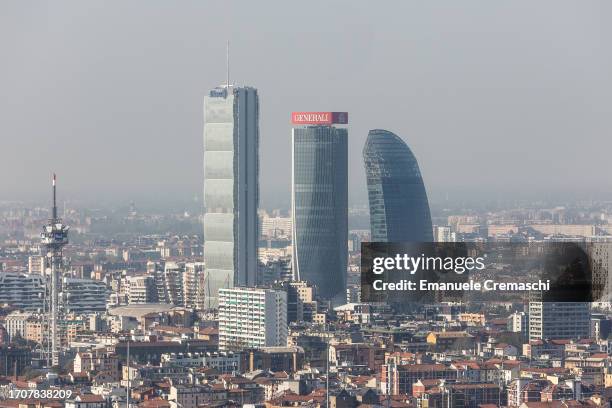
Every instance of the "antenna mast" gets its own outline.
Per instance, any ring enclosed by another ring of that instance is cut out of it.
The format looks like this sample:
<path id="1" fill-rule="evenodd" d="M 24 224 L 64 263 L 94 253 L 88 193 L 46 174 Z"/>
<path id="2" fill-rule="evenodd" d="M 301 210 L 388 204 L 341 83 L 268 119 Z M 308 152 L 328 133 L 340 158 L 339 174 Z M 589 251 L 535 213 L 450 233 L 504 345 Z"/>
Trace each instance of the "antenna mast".
<path id="1" fill-rule="evenodd" d="M 226 71 L 227 69 L 226 76 L 226 87 L 229 93 L 230 79 L 230 68 L 229 49 L 229 40 L 227 40 L 226 49 Z"/>
<path id="2" fill-rule="evenodd" d="M 56 175 L 54 172 L 53 177 L 52 183 L 53 197 L 52 217 L 52 218 L 55 222 L 57 219 L 57 215 L 56 196 Z"/>
<path id="3" fill-rule="evenodd" d="M 68 244 L 68 232 L 69 228 L 58 218 L 56 200 L 56 175 L 53 173 L 52 186 L 53 200 L 52 217 L 49 221 L 43 228 L 41 235 L 41 243 L 44 249 L 46 261 L 46 270 L 50 270 L 50 279 L 46 282 L 50 287 L 47 292 L 50 294 L 49 309 L 49 334 L 50 352 L 48 356 L 48 366 L 52 367 L 56 367 L 60 365 L 60 354 L 61 342 L 58 323 L 63 317 L 59 302 L 59 293 L 61 290 L 61 282 L 63 263 L 63 259 L 62 248 Z"/>

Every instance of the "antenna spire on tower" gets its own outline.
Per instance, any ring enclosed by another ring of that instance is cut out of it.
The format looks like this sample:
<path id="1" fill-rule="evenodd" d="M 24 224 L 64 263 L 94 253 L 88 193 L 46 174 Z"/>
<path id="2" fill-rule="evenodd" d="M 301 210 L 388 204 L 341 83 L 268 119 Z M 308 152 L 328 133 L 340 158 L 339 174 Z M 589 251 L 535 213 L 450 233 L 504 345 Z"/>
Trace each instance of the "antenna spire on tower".
<path id="1" fill-rule="evenodd" d="M 57 174 L 53 173 L 52 187 L 53 191 L 53 201 L 52 216 L 53 220 L 56 220 L 57 219 L 57 215 L 56 196 L 56 175 Z"/>
<path id="2" fill-rule="evenodd" d="M 227 40 L 226 49 L 226 87 L 228 90 L 229 93 L 230 79 L 230 69 L 229 50 L 229 40 Z"/>
<path id="3" fill-rule="evenodd" d="M 60 365 L 60 358 L 62 353 L 60 329 L 58 327 L 58 321 L 61 321 L 63 312 L 60 303 L 64 301 L 60 299 L 61 285 L 63 274 L 63 259 L 62 248 L 68 244 L 68 227 L 62 224 L 61 220 L 58 218 L 56 196 L 56 174 L 53 172 L 52 183 L 52 217 L 47 225 L 43 226 L 43 231 L 41 235 L 41 242 L 46 253 L 47 264 L 50 270 L 51 279 L 47 281 L 48 291 L 50 295 L 49 300 L 45 299 L 45 309 L 48 313 L 49 319 L 47 323 L 48 331 L 48 344 L 49 348 L 47 356 L 47 363 L 48 367 L 56 367 Z"/>

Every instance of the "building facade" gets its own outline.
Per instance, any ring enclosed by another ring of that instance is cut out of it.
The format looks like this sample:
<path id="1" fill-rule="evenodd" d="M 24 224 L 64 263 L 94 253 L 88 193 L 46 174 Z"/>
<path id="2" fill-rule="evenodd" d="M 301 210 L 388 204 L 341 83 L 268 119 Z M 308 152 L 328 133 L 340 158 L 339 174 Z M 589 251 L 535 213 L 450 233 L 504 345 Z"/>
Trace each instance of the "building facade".
<path id="1" fill-rule="evenodd" d="M 167 353 L 161 355 L 161 366 L 180 366 L 194 368 L 208 367 L 215 369 L 224 374 L 229 374 L 237 372 L 241 372 L 241 354 L 229 352 L 230 353 L 212 353 Z"/>
<path id="2" fill-rule="evenodd" d="M 35 311 L 42 312 L 43 306 L 46 281 L 44 276 L 7 272 L 5 273 L 0 273 L 0 304 L 7 304 L 20 310 Z"/>
<path id="3" fill-rule="evenodd" d="M 154 276 L 144 275 L 140 276 L 127 276 L 128 294 L 128 304 L 137 304 L 156 303 L 158 299 Z"/>
<path id="4" fill-rule="evenodd" d="M 371 236 L 372 242 L 431 242 L 433 238 L 431 216 L 426 191 L 416 158 L 410 149 L 400 137 L 386 130 L 376 129 L 369 132 L 363 151 L 363 156 L 367 182 L 370 214 Z"/>
<path id="5" fill-rule="evenodd" d="M 25 330 L 27 321 L 31 319 L 34 315 L 33 313 L 17 311 L 13 311 L 6 316 L 4 323 L 10 341 L 14 341 L 15 337 L 25 337 Z"/>
<path id="6" fill-rule="evenodd" d="M 583 302 L 529 302 L 529 340 L 558 339 L 580 339 L 589 338 L 590 334 L 590 304 Z"/>
<path id="7" fill-rule="evenodd" d="M 184 287 L 185 263 L 181 262 L 164 262 L 163 271 L 160 270 L 156 277 L 159 301 L 163 303 L 168 303 L 180 306 L 184 306 Z"/>
<path id="8" fill-rule="evenodd" d="M 224 351 L 234 351 L 246 348 L 255 348 L 269 346 L 285 346 L 287 342 L 288 331 L 287 316 L 287 294 L 283 291 L 270 289 L 236 288 L 226 289 L 222 287 L 219 291 L 219 350 Z"/>
<path id="9" fill-rule="evenodd" d="M 104 283 L 100 281 L 88 279 L 64 278 L 63 281 L 61 297 L 63 302 L 66 313 L 73 313 L 77 315 L 106 311 L 107 299 L 109 293 L 108 289 Z"/>
<path id="10" fill-rule="evenodd" d="M 205 289 L 211 308 L 217 304 L 218 289 L 241 285 L 252 286 L 256 283 L 257 266 L 259 186 L 258 182 L 259 164 L 258 152 L 259 136 L 259 102 L 257 89 L 249 87 L 234 87 L 230 85 L 213 89 L 204 99 L 204 230 Z"/>
<path id="11" fill-rule="evenodd" d="M 327 300 L 345 296 L 348 250 L 348 132 L 346 128 L 340 128 L 328 124 L 324 125 L 311 125 L 294 128 L 292 132 L 292 207 L 293 279 L 305 281 L 317 286 L 319 295 Z"/>
<path id="12" fill-rule="evenodd" d="M 309 309 L 317 313 L 316 290 L 313 286 L 304 281 L 285 281 L 276 283 L 274 287 L 287 293 L 287 317 L 288 323 L 308 321 L 312 321 L 313 313 L 309 313 Z"/>
<path id="13" fill-rule="evenodd" d="M 455 381 L 457 378 L 457 370 L 442 364 L 414 364 L 406 365 L 384 364 L 381 371 L 380 389 L 381 393 L 387 395 L 413 394 L 413 385 L 419 381 L 428 380 L 446 380 Z"/>
<path id="14" fill-rule="evenodd" d="M 204 272 L 204 262 L 191 262 L 185 264 L 185 268 L 183 288 L 184 292 L 184 306 L 189 308 L 198 309 L 202 307 L 203 300 Z"/>
<path id="15" fill-rule="evenodd" d="M 263 237 L 290 237 L 292 233 L 292 223 L 290 217 L 271 217 L 266 215 L 262 217 L 261 222 L 261 233 Z"/>

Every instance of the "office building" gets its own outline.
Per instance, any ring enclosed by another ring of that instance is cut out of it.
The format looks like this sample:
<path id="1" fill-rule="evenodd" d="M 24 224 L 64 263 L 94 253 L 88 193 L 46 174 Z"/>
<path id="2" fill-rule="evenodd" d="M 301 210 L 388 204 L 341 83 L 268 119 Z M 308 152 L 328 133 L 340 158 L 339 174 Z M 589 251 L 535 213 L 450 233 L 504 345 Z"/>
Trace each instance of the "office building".
<path id="1" fill-rule="evenodd" d="M 128 304 L 138 304 L 155 303 L 158 301 L 157 290 L 155 284 L 155 280 L 153 276 L 144 275 L 144 276 L 127 276 L 128 296 Z"/>
<path id="2" fill-rule="evenodd" d="M 334 126 L 334 124 L 348 124 L 347 112 L 294 112 L 292 116 L 294 127 L 292 131 L 292 210 L 293 276 L 294 280 L 306 281 L 317 286 L 319 295 L 325 299 L 331 299 L 340 303 L 344 303 L 346 282 L 348 247 L 348 132 L 346 128 Z"/>
<path id="3" fill-rule="evenodd" d="M 209 304 L 215 305 L 218 289 L 236 286 L 254 286 L 256 282 L 257 267 L 259 186 L 258 182 L 259 166 L 258 150 L 259 138 L 259 103 L 257 89 L 249 87 L 236 87 L 228 85 L 211 90 L 204 100 L 204 252 L 206 287 Z"/>
<path id="4" fill-rule="evenodd" d="M 5 304 L 24 311 L 42 311 L 43 307 L 45 291 L 45 277 L 39 274 L 33 275 L 8 272 L 0 273 L 0 304 Z"/>
<path id="5" fill-rule="evenodd" d="M 287 296 L 284 291 L 269 289 L 239 288 L 237 287 L 228 289 L 223 288 L 219 289 L 219 350 L 224 351 L 239 351 L 245 348 L 255 348 L 267 346 L 285 346 L 287 342 L 288 331 L 287 318 Z"/>
<path id="6" fill-rule="evenodd" d="M 590 304 L 585 302 L 529 302 L 529 340 L 558 339 L 582 339 L 590 337 L 590 327 L 591 323 L 590 314 Z"/>
<path id="7" fill-rule="evenodd" d="M 433 238 L 431 216 L 425 188 L 416 158 L 410 149 L 400 137 L 386 130 L 376 129 L 369 132 L 363 151 L 363 155 L 368 191 L 371 231 L 371 241 L 376 242 L 431 242 Z"/>
<path id="8" fill-rule="evenodd" d="M 64 277 L 63 281 L 61 297 L 66 313 L 73 313 L 77 315 L 99 312 L 105 312 L 106 308 L 107 298 L 109 294 L 109 290 L 103 282 L 97 280 L 69 278 Z"/>

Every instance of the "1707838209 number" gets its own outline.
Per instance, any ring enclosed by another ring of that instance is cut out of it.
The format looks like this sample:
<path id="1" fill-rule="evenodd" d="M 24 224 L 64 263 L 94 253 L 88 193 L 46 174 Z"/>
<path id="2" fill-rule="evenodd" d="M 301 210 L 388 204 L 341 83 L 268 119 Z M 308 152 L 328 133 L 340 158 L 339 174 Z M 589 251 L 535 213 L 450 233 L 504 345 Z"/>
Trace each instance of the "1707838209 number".
<path id="1" fill-rule="evenodd" d="M 69 399 L 72 395 L 72 390 L 56 389 L 11 389 L 8 394 L 9 399 Z"/>

